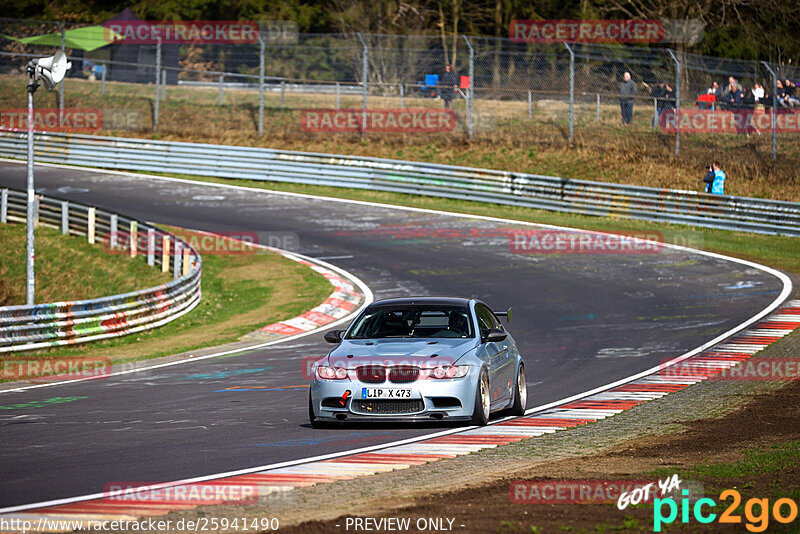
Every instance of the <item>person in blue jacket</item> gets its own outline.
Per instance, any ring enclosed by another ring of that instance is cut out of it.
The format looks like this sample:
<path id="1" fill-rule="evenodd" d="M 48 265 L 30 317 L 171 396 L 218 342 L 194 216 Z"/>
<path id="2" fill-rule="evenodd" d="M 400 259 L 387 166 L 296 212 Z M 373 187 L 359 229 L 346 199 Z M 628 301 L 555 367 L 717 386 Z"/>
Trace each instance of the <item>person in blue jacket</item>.
<path id="1" fill-rule="evenodd" d="M 704 182 L 706 183 L 706 188 L 705 192 L 713 194 L 717 194 L 721 195 L 724 194 L 724 186 L 726 175 L 721 169 L 718 161 L 714 161 L 712 165 L 707 168 L 708 172 L 704 178 Z"/>

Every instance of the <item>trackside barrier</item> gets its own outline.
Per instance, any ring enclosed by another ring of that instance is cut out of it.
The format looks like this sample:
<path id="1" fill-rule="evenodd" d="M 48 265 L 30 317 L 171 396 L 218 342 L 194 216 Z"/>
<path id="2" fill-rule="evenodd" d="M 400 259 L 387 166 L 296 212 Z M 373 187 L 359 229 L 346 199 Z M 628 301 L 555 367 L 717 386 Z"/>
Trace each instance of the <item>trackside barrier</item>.
<path id="1" fill-rule="evenodd" d="M 87 236 L 87 240 L 101 241 L 111 250 L 135 250 L 136 242 L 128 237 L 117 234 L 116 228 L 138 227 L 140 236 L 157 235 L 163 237 L 157 242 L 180 247 L 185 251 L 190 267 L 183 272 L 177 272 L 174 280 L 162 285 L 128 293 L 89 300 L 0 307 L 0 353 L 36 349 L 87 342 L 126 335 L 161 326 L 190 311 L 199 303 L 201 296 L 201 257 L 191 246 L 176 236 L 142 222 L 96 208 L 39 196 L 38 223 L 74 235 Z M 26 222 L 26 192 L 3 188 L 2 196 L 7 222 Z M 159 252 L 151 259 L 161 267 L 162 256 Z"/>
<path id="2" fill-rule="evenodd" d="M 36 139 L 36 161 L 146 172 L 170 172 L 182 174 L 346 187 L 487 202 L 586 215 L 610 216 L 768 234 L 800 236 L 800 203 L 732 196 L 720 196 L 691 191 L 675 190 L 577 180 L 541 175 L 354 156 L 345 156 L 243 147 L 69 134 L 41 134 Z M 26 158 L 26 133 L 0 132 L 0 155 L 18 159 Z"/>

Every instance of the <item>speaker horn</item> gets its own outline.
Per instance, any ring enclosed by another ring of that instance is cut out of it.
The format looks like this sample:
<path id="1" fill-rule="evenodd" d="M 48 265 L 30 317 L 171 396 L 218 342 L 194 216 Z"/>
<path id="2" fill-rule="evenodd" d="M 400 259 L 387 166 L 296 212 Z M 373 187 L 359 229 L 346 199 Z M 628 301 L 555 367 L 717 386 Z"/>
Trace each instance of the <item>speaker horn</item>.
<path id="1" fill-rule="evenodd" d="M 51 91 L 65 77 L 67 70 L 71 68 L 71 62 L 68 61 L 66 56 L 63 51 L 59 50 L 53 56 L 37 59 L 36 72 L 37 78 L 43 79 L 45 87 Z"/>

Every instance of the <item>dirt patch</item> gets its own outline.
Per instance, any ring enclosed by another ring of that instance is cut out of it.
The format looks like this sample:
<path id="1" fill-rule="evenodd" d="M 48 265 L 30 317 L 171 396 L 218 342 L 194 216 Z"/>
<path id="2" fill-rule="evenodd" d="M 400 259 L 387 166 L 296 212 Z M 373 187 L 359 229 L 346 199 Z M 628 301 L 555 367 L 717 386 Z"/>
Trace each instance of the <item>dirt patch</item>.
<path id="1" fill-rule="evenodd" d="M 704 419 L 685 423 L 685 430 L 674 434 L 651 436 L 629 441 L 609 452 L 583 457 L 539 463 L 493 482 L 459 490 L 415 497 L 410 506 L 390 509 L 399 503 L 395 498 L 373 503 L 387 508 L 371 517 L 410 518 L 413 532 L 418 518 L 455 518 L 454 530 L 460 532 L 592 532 L 610 530 L 635 532 L 652 530 L 653 506 L 641 506 L 621 511 L 611 504 L 518 504 L 510 501 L 509 486 L 513 480 L 651 480 L 675 471 L 684 480 L 700 478 L 707 495 L 719 502 L 720 490 L 738 487 L 744 502 L 751 497 L 775 499 L 786 494 L 786 489 L 800 488 L 800 469 L 796 455 L 797 449 L 790 441 L 800 439 L 800 383 L 792 383 L 779 390 L 755 395 L 748 403 L 721 419 Z M 281 530 L 291 533 L 345 532 L 346 515 L 332 520 L 307 522 Z M 668 531 L 710 531 L 722 528 L 717 522 L 706 526 L 693 522 L 686 526 L 675 524 Z M 759 451 L 778 451 L 785 464 L 759 457 Z M 708 470 L 698 466 L 720 463 L 732 464 L 729 469 Z M 775 531 L 779 525 L 773 522 L 767 531 Z M 747 458 L 753 459 L 752 469 L 748 468 Z M 744 531 L 744 523 L 736 529 Z"/>

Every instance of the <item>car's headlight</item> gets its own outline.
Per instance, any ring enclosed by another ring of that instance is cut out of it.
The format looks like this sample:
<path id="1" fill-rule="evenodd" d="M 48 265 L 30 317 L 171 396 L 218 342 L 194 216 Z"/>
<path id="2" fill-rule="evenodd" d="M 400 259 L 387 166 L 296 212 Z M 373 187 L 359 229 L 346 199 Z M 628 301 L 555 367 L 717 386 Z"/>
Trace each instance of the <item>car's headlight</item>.
<path id="1" fill-rule="evenodd" d="M 317 376 L 322 379 L 329 380 L 343 380 L 348 378 L 348 372 L 346 368 L 328 366 L 324 365 L 317 366 Z"/>
<path id="2" fill-rule="evenodd" d="M 429 370 L 428 377 L 434 379 L 444 379 L 463 378 L 469 372 L 469 365 L 447 365 L 445 366 L 440 366 Z"/>

